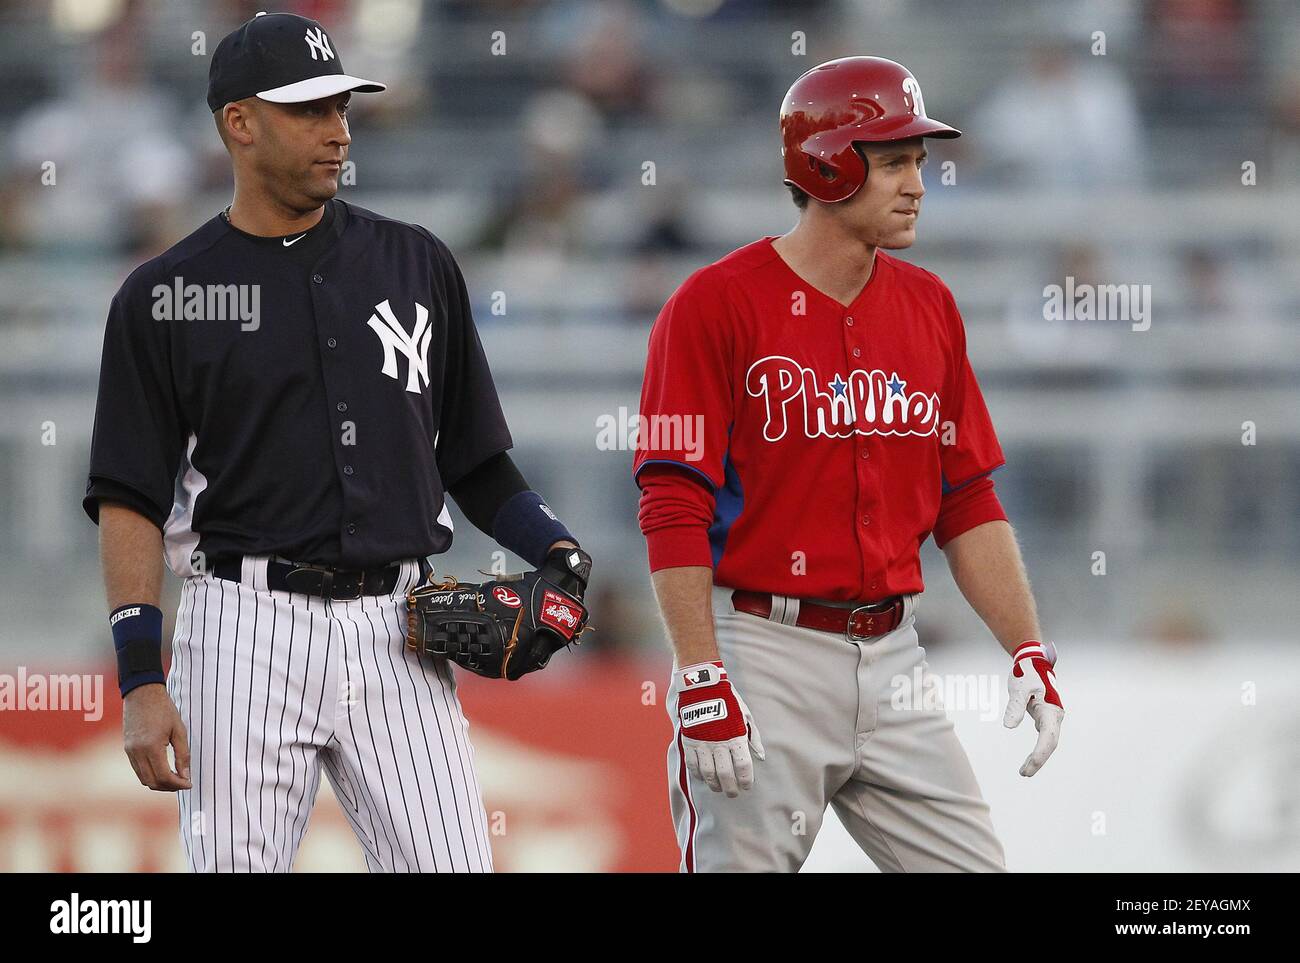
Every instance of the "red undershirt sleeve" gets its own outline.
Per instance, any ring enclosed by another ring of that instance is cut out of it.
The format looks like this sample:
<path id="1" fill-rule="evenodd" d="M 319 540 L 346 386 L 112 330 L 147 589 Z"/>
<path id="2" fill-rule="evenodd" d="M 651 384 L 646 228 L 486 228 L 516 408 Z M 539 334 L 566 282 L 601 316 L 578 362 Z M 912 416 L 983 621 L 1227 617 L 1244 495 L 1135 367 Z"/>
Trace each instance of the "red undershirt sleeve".
<path id="1" fill-rule="evenodd" d="M 712 551 L 708 536 L 708 530 L 713 521 L 715 498 L 703 479 L 688 469 L 670 463 L 646 464 L 636 476 L 641 490 L 639 509 L 639 525 L 646 539 L 650 572 L 665 568 L 691 566 L 713 567 Z"/>
<path id="2" fill-rule="evenodd" d="M 991 521 L 1008 519 L 994 489 L 993 480 L 986 475 L 943 495 L 933 533 L 936 545 L 941 549 L 955 537 L 977 526 Z"/>

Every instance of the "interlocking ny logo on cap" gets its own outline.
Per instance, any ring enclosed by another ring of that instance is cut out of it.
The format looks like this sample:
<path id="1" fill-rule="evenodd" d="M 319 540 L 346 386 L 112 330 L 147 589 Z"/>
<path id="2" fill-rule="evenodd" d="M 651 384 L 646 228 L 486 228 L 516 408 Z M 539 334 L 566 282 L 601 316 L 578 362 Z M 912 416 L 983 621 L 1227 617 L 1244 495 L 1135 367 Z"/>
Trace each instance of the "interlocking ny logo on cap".
<path id="1" fill-rule="evenodd" d="M 335 55 L 330 45 L 328 37 L 320 27 L 307 30 L 304 38 L 309 48 L 313 60 L 317 60 L 319 51 L 319 59 L 325 61 L 334 59 Z"/>
<path id="2" fill-rule="evenodd" d="M 371 93 L 385 90 L 384 84 L 345 74 L 339 53 L 322 25 L 311 19 L 294 14 L 259 14 L 222 39 L 214 52 L 209 71 L 208 107 L 215 112 L 227 104 L 255 96 L 271 103 L 303 103 L 333 96 L 349 91 Z"/>

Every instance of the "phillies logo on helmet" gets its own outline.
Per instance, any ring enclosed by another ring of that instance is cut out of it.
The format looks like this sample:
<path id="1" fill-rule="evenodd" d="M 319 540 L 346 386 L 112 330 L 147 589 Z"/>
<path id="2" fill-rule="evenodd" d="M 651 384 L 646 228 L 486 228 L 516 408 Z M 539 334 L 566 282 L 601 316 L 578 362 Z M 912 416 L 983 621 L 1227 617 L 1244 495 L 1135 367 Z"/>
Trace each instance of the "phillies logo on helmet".
<path id="1" fill-rule="evenodd" d="M 567 598 L 549 589 L 544 594 L 540 615 L 541 622 L 554 628 L 566 639 L 570 639 L 576 631 L 584 614 L 582 608 Z"/>
<path id="2" fill-rule="evenodd" d="M 522 603 L 520 596 L 506 586 L 498 586 L 493 589 L 493 597 L 500 603 L 512 608 L 518 608 Z"/>
<path id="3" fill-rule="evenodd" d="M 923 95 L 919 84 L 914 77 L 908 76 L 901 82 L 905 94 L 910 95 L 912 115 L 926 119 Z"/>

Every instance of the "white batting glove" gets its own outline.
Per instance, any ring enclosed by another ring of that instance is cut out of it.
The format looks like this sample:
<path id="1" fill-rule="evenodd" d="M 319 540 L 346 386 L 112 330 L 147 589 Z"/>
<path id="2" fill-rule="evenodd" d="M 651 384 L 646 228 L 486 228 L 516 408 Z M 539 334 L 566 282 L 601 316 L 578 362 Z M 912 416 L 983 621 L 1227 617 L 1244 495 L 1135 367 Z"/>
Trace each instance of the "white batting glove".
<path id="1" fill-rule="evenodd" d="M 1008 679 L 1009 698 L 1004 717 L 1004 726 L 1013 729 L 1019 726 L 1027 711 L 1033 719 L 1038 735 L 1035 747 L 1019 770 L 1021 776 L 1032 777 L 1046 762 L 1057 746 L 1064 709 L 1055 685 L 1054 667 L 1057 657 L 1054 646 L 1035 640 L 1026 640 L 1012 654 L 1013 666 Z"/>
<path id="2" fill-rule="evenodd" d="M 713 792 L 722 792 L 733 798 L 752 787 L 754 780 L 753 757 L 764 760 L 765 752 L 750 711 L 728 680 L 722 661 L 695 664 L 677 671 L 678 695 L 677 711 L 682 750 L 688 771 L 706 783 Z"/>

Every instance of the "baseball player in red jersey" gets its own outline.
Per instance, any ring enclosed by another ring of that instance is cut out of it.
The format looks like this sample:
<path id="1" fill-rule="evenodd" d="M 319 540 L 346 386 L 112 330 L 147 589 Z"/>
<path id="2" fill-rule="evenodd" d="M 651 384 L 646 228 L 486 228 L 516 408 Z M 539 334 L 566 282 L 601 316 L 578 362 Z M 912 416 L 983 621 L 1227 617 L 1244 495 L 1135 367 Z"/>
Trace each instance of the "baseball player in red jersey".
<path id="1" fill-rule="evenodd" d="M 676 658 L 667 705 L 676 730 L 668 758 L 671 805 L 685 871 L 795 871 L 805 862 L 829 803 L 865 853 L 884 871 L 999 871 L 1005 860 L 970 764 L 943 709 L 926 700 L 896 698 L 902 682 L 927 669 L 913 622 L 923 583 L 918 548 L 933 533 L 965 598 L 1012 657 L 1005 725 L 1014 728 L 1028 711 L 1038 730 L 1037 745 L 1019 771 L 1032 776 L 1055 749 L 1063 710 L 1018 547 L 989 475 L 1005 461 L 967 355 L 962 321 L 951 292 L 936 275 L 883 253 L 912 245 L 923 189 L 924 138 L 960 136 L 958 131 L 927 117 L 918 81 L 900 63 L 855 56 L 823 64 L 798 78 L 784 100 L 780 120 L 787 185 L 802 213 L 787 235 L 755 241 L 692 275 L 669 300 L 651 330 L 634 469 L 653 583 Z"/>

